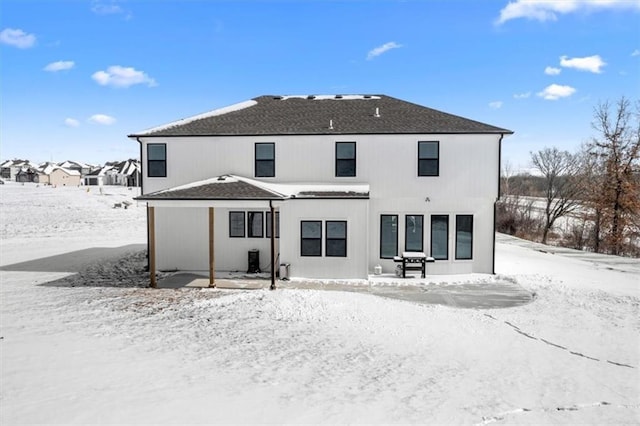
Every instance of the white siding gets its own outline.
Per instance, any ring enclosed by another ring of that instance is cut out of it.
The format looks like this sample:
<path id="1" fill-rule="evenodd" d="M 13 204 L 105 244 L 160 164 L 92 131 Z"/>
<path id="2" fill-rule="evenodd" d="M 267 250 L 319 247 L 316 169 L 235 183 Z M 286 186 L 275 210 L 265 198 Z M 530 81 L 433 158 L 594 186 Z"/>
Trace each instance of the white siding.
<path id="1" fill-rule="evenodd" d="M 327 135 L 299 136 L 142 138 L 143 190 L 148 193 L 225 174 L 254 178 L 254 143 L 259 142 L 275 142 L 276 177 L 258 180 L 277 183 L 361 183 L 370 185 L 370 200 L 353 201 L 335 200 L 289 200 L 281 206 L 280 262 L 291 263 L 291 276 L 354 278 L 363 278 L 379 263 L 388 274 L 396 267 L 392 260 L 379 259 L 380 214 L 399 214 L 398 252 L 404 249 L 404 214 L 424 214 L 424 251 L 430 255 L 430 214 L 449 214 L 449 259 L 428 265 L 428 272 L 441 274 L 479 272 L 491 273 L 493 265 L 493 205 L 498 196 L 499 150 L 500 135 Z M 158 224 L 159 267 L 163 269 L 207 270 L 206 208 L 184 210 L 172 207 L 171 211 L 160 209 Z M 300 256 L 300 223 L 302 219 L 333 220 L 348 220 L 348 258 L 312 258 Z M 216 265 L 223 270 L 244 270 L 247 266 L 247 250 L 260 249 L 262 266 L 268 264 L 269 239 L 228 239 L 228 209 L 216 209 Z M 455 214 L 472 214 L 474 218 L 473 260 L 455 260 Z M 335 142 L 354 141 L 357 145 L 357 177 L 335 177 Z M 418 177 L 418 141 L 439 141 L 439 177 Z M 146 178 L 146 143 L 167 143 L 167 178 Z"/>

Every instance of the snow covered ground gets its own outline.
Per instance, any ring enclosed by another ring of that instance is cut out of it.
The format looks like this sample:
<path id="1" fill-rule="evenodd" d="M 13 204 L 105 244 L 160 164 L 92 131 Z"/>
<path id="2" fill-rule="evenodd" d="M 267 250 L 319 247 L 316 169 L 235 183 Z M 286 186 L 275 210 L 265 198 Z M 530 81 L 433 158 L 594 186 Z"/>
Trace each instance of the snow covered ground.
<path id="1" fill-rule="evenodd" d="M 499 236 L 497 267 L 500 279 L 515 281 L 536 294 L 535 302 L 514 308 L 482 310 L 416 303 L 354 292 L 285 289 L 242 291 L 211 289 L 147 290 L 141 273 L 144 257 L 131 251 L 126 262 L 107 259 L 74 276 L 64 272 L 0 271 L 0 423 L 4 425 L 27 423 L 336 423 L 577 424 L 639 424 L 640 420 L 640 267 L 639 261 L 548 248 L 506 236 Z M 53 188 L 9 183 L 0 187 L 0 265 L 7 265 L 95 247 L 117 247 L 146 242 L 144 205 L 115 210 L 112 204 L 133 198 L 135 191 L 107 186 L 101 195 L 97 188 Z M 444 277 L 448 284 L 467 283 L 470 277 Z M 106 277 L 78 286 L 84 277 Z"/>

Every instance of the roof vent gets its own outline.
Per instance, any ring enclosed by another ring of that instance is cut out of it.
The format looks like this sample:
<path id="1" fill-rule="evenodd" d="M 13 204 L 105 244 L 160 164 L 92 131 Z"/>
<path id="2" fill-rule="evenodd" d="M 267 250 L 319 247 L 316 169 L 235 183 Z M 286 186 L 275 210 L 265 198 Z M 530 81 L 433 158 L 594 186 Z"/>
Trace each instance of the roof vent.
<path id="1" fill-rule="evenodd" d="M 224 181 L 226 180 L 226 176 L 220 176 L 216 179 L 219 181 Z"/>
<path id="2" fill-rule="evenodd" d="M 370 99 L 371 97 L 371 95 L 364 95 L 363 98 L 366 99 Z"/>
<path id="3" fill-rule="evenodd" d="M 314 95 L 313 95 L 306 96 L 308 97 L 306 98 L 311 100 L 316 98 L 316 96 Z"/>
<path id="4" fill-rule="evenodd" d="M 341 99 L 344 97 L 341 95 L 335 95 L 335 99 Z"/>
<path id="5" fill-rule="evenodd" d="M 329 129 L 332 130 L 334 129 L 333 124 L 333 120 L 331 119 L 330 118 Z"/>
<path id="6" fill-rule="evenodd" d="M 374 117 L 379 118 L 380 116 L 379 109 L 380 108 L 376 107 Z"/>
<path id="7" fill-rule="evenodd" d="M 274 96 L 273 99 L 276 100 L 281 100 L 282 98 L 282 96 Z"/>

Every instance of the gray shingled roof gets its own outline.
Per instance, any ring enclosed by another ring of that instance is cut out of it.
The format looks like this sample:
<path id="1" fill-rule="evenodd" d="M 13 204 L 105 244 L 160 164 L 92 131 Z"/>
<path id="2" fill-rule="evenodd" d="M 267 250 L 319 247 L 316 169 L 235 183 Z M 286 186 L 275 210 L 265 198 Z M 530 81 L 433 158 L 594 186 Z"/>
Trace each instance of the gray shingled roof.
<path id="1" fill-rule="evenodd" d="M 143 201 L 160 200 L 270 200 L 285 199 L 282 195 L 272 192 L 246 182 L 231 180 L 233 181 L 218 180 L 184 188 L 178 188 L 159 191 L 143 195 L 135 199 Z"/>
<path id="2" fill-rule="evenodd" d="M 254 97 L 253 102 L 246 102 L 243 108 L 235 109 L 231 107 L 229 112 L 206 114 L 186 119 L 167 125 L 130 135 L 130 137 L 149 136 L 204 136 L 227 135 L 276 135 L 317 134 L 441 134 L 474 133 L 511 134 L 511 131 L 422 106 L 384 95 L 351 95 L 340 98 L 336 96 L 300 97 L 269 96 Z M 380 115 L 376 117 L 376 108 Z"/>

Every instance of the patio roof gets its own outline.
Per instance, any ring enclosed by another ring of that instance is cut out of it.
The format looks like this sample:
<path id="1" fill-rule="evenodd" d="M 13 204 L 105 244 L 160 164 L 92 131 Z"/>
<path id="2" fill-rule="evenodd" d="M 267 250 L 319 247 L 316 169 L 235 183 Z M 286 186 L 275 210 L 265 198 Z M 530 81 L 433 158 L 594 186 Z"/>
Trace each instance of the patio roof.
<path id="1" fill-rule="evenodd" d="M 273 183 L 258 181 L 253 179 L 232 175 L 223 175 L 199 181 L 138 196 L 135 200 L 144 201 L 214 201 L 219 200 L 234 201 L 280 201 L 291 199 L 369 199 L 369 184 L 348 185 L 342 184 L 301 184 Z"/>

